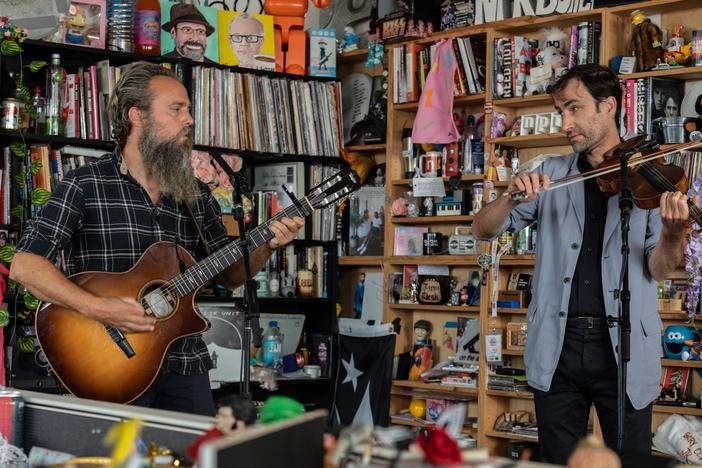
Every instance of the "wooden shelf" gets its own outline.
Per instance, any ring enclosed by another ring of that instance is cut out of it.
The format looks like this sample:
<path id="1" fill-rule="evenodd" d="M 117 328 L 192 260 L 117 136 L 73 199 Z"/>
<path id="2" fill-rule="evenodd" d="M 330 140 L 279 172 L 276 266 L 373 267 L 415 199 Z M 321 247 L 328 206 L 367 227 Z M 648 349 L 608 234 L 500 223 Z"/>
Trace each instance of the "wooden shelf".
<path id="1" fill-rule="evenodd" d="M 535 259 L 535 255 L 533 254 L 518 255 L 514 254 L 510 254 L 508 255 L 503 255 L 500 260 L 500 267 L 505 266 L 533 266 Z"/>
<path id="2" fill-rule="evenodd" d="M 463 96 L 455 96 L 453 104 L 454 105 L 454 109 L 458 106 L 472 104 L 480 104 L 484 103 L 486 97 L 485 93 L 479 93 L 471 95 Z M 418 101 L 414 102 L 403 103 L 393 104 L 393 108 L 396 110 L 411 111 L 416 111 L 418 108 Z"/>
<path id="3" fill-rule="evenodd" d="M 678 406 L 657 405 L 654 401 L 653 408 L 653 413 L 685 414 L 689 415 L 702 416 L 702 409 L 696 407 Z"/>
<path id="4" fill-rule="evenodd" d="M 686 321 L 690 319 L 689 318 L 686 312 L 659 312 L 659 317 L 660 315 L 661 320 L 682 320 Z M 695 315 L 695 320 L 699 320 L 702 319 L 702 315 Z"/>
<path id="5" fill-rule="evenodd" d="M 483 174 L 477 174 L 473 175 L 461 175 L 461 184 L 468 182 L 468 183 L 483 182 Z M 391 185 L 400 186 L 412 186 L 412 179 L 396 179 L 391 181 Z M 449 182 L 450 177 L 442 177 L 445 184 Z"/>
<path id="6" fill-rule="evenodd" d="M 560 133 L 534 135 L 516 136 L 493 138 L 488 138 L 485 144 L 498 144 L 516 148 L 539 148 L 545 146 L 551 146 L 568 145 L 570 144 L 564 133 Z"/>
<path id="7" fill-rule="evenodd" d="M 523 356 L 524 354 L 524 350 L 510 350 L 505 348 L 505 349 L 502 350 L 502 354 L 506 355 L 517 356 Z"/>
<path id="8" fill-rule="evenodd" d="M 377 265 L 381 264 L 386 257 L 382 256 L 339 256 L 338 259 L 338 266 L 370 266 Z"/>
<path id="9" fill-rule="evenodd" d="M 439 305 L 417 304 L 389 304 L 388 307 L 392 309 L 418 310 L 435 311 L 455 312 L 466 313 L 479 313 L 480 309 L 479 306 L 455 306 Z"/>
<path id="10" fill-rule="evenodd" d="M 496 99 L 492 101 L 494 106 L 501 106 L 513 108 L 519 108 L 540 105 L 546 105 L 554 103 L 550 94 L 543 94 L 541 95 L 537 95 L 513 98 L 501 99 Z"/>
<path id="11" fill-rule="evenodd" d="M 368 48 L 358 49 L 353 51 L 347 52 L 341 54 L 337 54 L 337 60 L 340 64 L 343 63 L 348 63 L 352 62 L 365 61 L 368 55 Z"/>
<path id="12" fill-rule="evenodd" d="M 397 387 L 410 388 L 418 390 L 453 392 L 462 393 L 477 396 L 479 389 L 473 388 L 427 383 L 417 381 L 401 380 L 393 380 L 392 385 Z"/>
<path id="13" fill-rule="evenodd" d="M 510 392 L 494 390 L 486 390 L 486 394 L 492 396 L 499 397 L 524 399 L 533 400 L 534 398 L 533 394 L 529 394 L 517 392 Z"/>
<path id="14" fill-rule="evenodd" d="M 620 79 L 635 79 L 653 76 L 660 76 L 669 77 L 686 80 L 693 79 L 702 79 L 702 66 L 695 67 L 687 67 L 662 70 L 653 70 L 629 74 L 622 74 L 618 75 Z"/>
<path id="15" fill-rule="evenodd" d="M 389 263 L 392 265 L 402 265 L 429 264 L 438 265 L 436 264 L 453 266 L 458 265 L 475 265 L 477 268 L 477 255 L 435 255 L 431 256 L 393 256 L 389 257 Z"/>
<path id="16" fill-rule="evenodd" d="M 391 217 L 391 222 L 395 224 L 432 224 L 449 223 L 472 222 L 475 216 L 470 215 L 456 215 L 454 216 L 448 216 L 404 217 Z"/>
<path id="17" fill-rule="evenodd" d="M 538 442 L 538 438 L 534 437 L 529 437 L 511 433 L 507 432 L 496 431 L 486 431 L 485 435 L 489 437 L 499 438 L 513 440 L 525 441 L 534 442 Z"/>
<path id="18" fill-rule="evenodd" d="M 425 427 L 425 428 L 434 426 L 434 424 L 429 424 L 423 423 L 419 421 L 413 420 L 409 420 L 401 419 L 391 416 L 390 420 L 391 424 L 403 425 L 417 427 Z M 478 430 L 474 428 L 463 426 L 461 432 L 467 434 L 477 434 Z"/>
<path id="19" fill-rule="evenodd" d="M 661 366 L 676 367 L 702 368 L 702 361 L 693 360 L 691 361 L 687 361 L 667 359 L 661 359 Z"/>
<path id="20" fill-rule="evenodd" d="M 380 144 L 362 145 L 349 146 L 345 148 L 350 152 L 380 152 L 386 150 L 386 146 L 385 142 Z"/>
<path id="21" fill-rule="evenodd" d="M 497 308 L 497 314 L 514 315 L 526 315 L 528 310 L 528 308 Z"/>

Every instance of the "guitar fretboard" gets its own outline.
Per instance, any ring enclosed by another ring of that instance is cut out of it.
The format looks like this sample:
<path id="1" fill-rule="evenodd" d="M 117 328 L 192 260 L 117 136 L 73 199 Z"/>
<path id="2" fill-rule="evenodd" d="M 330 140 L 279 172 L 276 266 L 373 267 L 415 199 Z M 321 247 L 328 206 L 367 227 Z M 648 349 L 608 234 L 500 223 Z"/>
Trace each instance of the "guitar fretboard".
<path id="1" fill-rule="evenodd" d="M 222 248 L 175 277 L 169 282 L 180 298 L 184 297 L 230 266 L 240 260 L 243 256 L 241 240 L 236 240 Z M 293 204 L 287 207 L 282 211 L 264 223 L 248 231 L 249 246 L 248 251 L 252 252 L 275 237 L 268 225 L 274 220 L 279 220 L 285 217 L 291 218 L 295 216 L 305 217 L 312 212 L 308 210 L 307 197 L 300 202 L 300 208 Z"/>

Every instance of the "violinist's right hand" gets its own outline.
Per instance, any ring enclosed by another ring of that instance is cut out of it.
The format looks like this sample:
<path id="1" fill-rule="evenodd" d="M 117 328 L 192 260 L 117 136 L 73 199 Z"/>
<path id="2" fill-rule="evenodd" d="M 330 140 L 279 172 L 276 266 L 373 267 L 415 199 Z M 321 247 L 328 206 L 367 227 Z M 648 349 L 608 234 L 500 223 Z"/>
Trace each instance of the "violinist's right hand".
<path id="1" fill-rule="evenodd" d="M 530 172 L 525 173 L 520 173 L 512 177 L 506 191 L 511 194 L 521 192 L 523 196 L 515 200 L 521 203 L 533 201 L 538 193 L 543 190 L 544 191 L 549 189 L 550 181 L 548 175 Z"/>

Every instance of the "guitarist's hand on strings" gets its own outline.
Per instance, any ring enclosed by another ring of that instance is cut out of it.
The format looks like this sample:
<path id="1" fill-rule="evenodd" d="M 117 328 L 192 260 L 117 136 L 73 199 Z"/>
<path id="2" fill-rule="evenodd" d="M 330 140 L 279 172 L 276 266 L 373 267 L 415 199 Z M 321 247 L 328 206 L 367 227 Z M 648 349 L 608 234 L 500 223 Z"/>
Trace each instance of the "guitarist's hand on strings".
<path id="1" fill-rule="evenodd" d="M 95 297 L 95 303 L 91 305 L 90 314 L 91 317 L 105 324 L 124 332 L 148 332 L 153 331 L 156 320 L 152 317 L 146 315 L 144 309 L 141 304 L 131 297 L 119 296 L 113 296 L 111 297 Z"/>
<path id="2" fill-rule="evenodd" d="M 303 227 L 305 223 L 304 219 L 298 216 L 291 218 L 283 218 L 279 221 L 273 221 L 269 224 L 269 228 L 275 235 L 275 237 L 269 241 L 268 245 L 271 249 L 275 249 L 290 243 L 297 235 L 299 229 Z"/>

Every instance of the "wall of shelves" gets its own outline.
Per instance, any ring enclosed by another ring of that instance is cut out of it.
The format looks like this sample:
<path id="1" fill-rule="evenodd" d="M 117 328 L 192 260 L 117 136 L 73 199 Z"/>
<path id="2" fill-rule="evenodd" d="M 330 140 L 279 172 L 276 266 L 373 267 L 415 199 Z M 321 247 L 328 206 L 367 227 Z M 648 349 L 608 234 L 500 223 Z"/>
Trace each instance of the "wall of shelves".
<path id="1" fill-rule="evenodd" d="M 630 12 L 641 8 L 647 16 L 660 15 L 661 27 L 670 30 L 673 24 L 685 24 L 684 36 L 686 44 L 690 39 L 691 32 L 702 19 L 702 3 L 694 0 L 652 0 L 644 2 L 583 12 L 547 17 L 523 17 L 436 33 L 432 37 L 407 41 L 427 45 L 446 37 L 475 37 L 487 42 L 487 64 L 493 63 L 491 45 L 496 37 L 516 35 L 541 38 L 541 31 L 548 26 L 566 28 L 584 21 L 602 21 L 601 64 L 607 64 L 615 56 L 628 55 L 627 44 L 631 31 Z M 396 354 L 408 351 L 412 342 L 412 324 L 420 318 L 434 323 L 433 341 L 439 341 L 444 321 L 462 315 L 481 318 L 481 350 L 485 347 L 482 337 L 489 328 L 505 326 L 510 321 L 526 321 L 527 308 L 510 309 L 498 308 L 496 317 L 491 317 L 490 294 L 493 285 L 491 276 L 482 288 L 479 305 L 475 307 L 411 304 L 388 304 L 385 292 L 384 321 L 389 322 L 398 316 L 404 325 L 397 339 Z M 402 265 L 448 265 L 452 276 L 462 278 L 470 270 L 481 270 L 477 263 L 477 256 L 392 256 L 394 226 L 414 225 L 430 227 L 430 231 L 451 233 L 456 225 L 471 224 L 471 216 L 448 217 L 388 218 L 385 227 L 385 256 L 365 260 L 361 257 L 342 257 L 339 263 L 354 271 L 384 271 L 387 288 L 389 273 L 401 271 Z M 509 439 L 535 442 L 536 439 L 493 431 L 493 427 L 498 416 L 505 411 L 527 410 L 533 412 L 533 395 L 486 390 L 487 364 L 481 352 L 477 404 L 470 405 L 468 414 L 478 418 L 477 440 L 479 445 L 504 456 Z M 386 213 L 390 213 L 390 203 L 410 189 L 412 181 L 405 178 L 401 150 L 401 130 L 412 125 L 418 106 L 417 102 L 392 104 L 393 72 L 389 72 L 389 91 L 387 141 L 385 146 L 386 168 Z M 550 94 L 492 100 L 492 69 L 488 66 L 485 93 L 454 97 L 454 112 L 464 109 L 468 113 L 481 113 L 484 108 L 506 113 L 508 123 L 521 114 L 554 111 Z M 519 154 L 522 163 L 541 153 L 569 154 L 572 150 L 564 133 L 493 138 L 486 138 L 486 152 L 491 152 L 497 144 L 520 149 Z M 501 260 L 498 281 L 500 289 L 504 289 L 510 271 L 533 271 L 535 255 L 504 255 Z M 702 67 L 686 67 L 679 69 L 644 72 L 619 76 L 624 79 L 652 76 L 668 76 L 686 80 L 702 80 Z M 655 405 L 653 431 L 672 413 L 702 415 L 702 409 Z M 682 313 L 661 313 L 665 325 L 685 323 L 687 316 Z M 409 397 L 393 393 L 391 412 L 407 409 Z M 523 351 L 508 351 L 503 348 L 503 353 L 511 359 L 513 367 L 523 367 Z M 696 369 L 702 367 L 702 363 L 662 360 L 662 366 L 675 365 Z M 468 188 L 473 182 L 483 182 L 483 175 L 461 176 L 461 188 Z M 393 391 L 408 386 L 422 388 L 423 384 L 394 381 Z M 507 181 L 493 183 L 499 194 L 508 186 Z M 695 375 L 690 386 L 696 392 L 701 380 Z M 400 44 L 385 44 L 388 53 Z M 489 253 L 489 245 L 484 242 L 483 253 Z M 684 271 L 679 270 L 674 277 L 685 277 Z M 398 424 L 409 424 L 403 421 L 392 420 Z"/>

